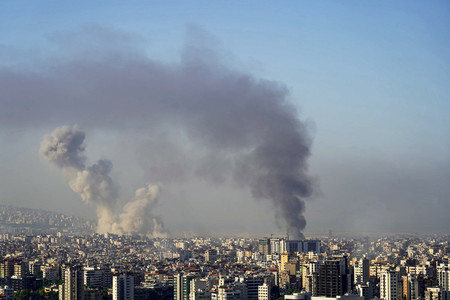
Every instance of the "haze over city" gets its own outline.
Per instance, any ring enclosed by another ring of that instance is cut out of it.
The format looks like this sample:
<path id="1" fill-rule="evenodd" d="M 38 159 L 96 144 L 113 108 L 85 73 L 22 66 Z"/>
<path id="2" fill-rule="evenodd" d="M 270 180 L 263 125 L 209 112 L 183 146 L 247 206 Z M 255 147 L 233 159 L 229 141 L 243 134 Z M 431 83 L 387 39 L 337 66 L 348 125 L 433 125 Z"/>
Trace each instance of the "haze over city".
<path id="1" fill-rule="evenodd" d="M 135 2 L 98 2 L 13 1 L 0 3 L 0 190 L 0 203 L 22 207 L 41 208 L 99 220 L 99 232 L 148 232 L 156 237 L 172 232 L 238 232 L 301 233 L 334 231 L 353 232 L 448 232 L 450 204 L 450 71 L 449 51 L 450 5 L 445 1 L 390 1 L 250 2 Z M 133 223 L 137 215 L 148 223 Z M 61 152 L 57 145 L 73 145 Z M 92 191 L 100 183 L 106 188 Z"/>

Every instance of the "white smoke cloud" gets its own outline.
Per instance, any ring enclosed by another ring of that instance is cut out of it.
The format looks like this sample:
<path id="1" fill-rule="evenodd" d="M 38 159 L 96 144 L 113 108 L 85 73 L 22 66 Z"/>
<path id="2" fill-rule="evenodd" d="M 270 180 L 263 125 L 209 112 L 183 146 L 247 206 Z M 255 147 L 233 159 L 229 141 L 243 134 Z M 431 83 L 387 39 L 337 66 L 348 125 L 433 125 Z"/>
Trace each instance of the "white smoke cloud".
<path id="1" fill-rule="evenodd" d="M 111 207 L 99 204 L 96 209 L 97 217 L 97 232 L 100 233 L 115 233 L 112 228 L 112 225 L 115 223 L 116 217 L 114 213 L 111 208 Z"/>
<path id="2" fill-rule="evenodd" d="M 112 168 L 112 163 L 107 160 L 99 160 L 97 163 L 86 169 L 81 171 L 78 171 L 75 177 L 69 181 L 69 185 L 72 190 L 80 195 L 83 201 L 90 203 L 106 205 L 113 205 L 118 197 L 116 188 L 109 174 Z"/>
<path id="3" fill-rule="evenodd" d="M 164 229 L 164 225 L 161 220 L 157 217 L 155 217 L 152 219 L 153 223 L 153 229 L 152 236 L 155 237 L 164 238 L 168 236 L 166 230 Z"/>
<path id="4" fill-rule="evenodd" d="M 148 232 L 152 229 L 157 232 L 161 230 L 161 225 L 149 218 L 150 212 L 156 203 L 160 190 L 159 185 L 149 185 L 136 191 L 135 196 L 135 200 L 127 203 L 123 208 L 123 213 L 120 214 L 119 219 L 119 223 L 113 225 L 113 233 L 122 233 L 126 232 L 131 233 L 144 233 Z"/>
<path id="5" fill-rule="evenodd" d="M 82 154 L 84 150 L 83 145 L 85 134 L 77 125 L 72 127 L 64 126 L 57 128 L 50 134 L 45 136 L 40 147 L 40 154 L 48 161 L 59 167 L 63 172 L 70 188 L 81 197 L 85 203 L 95 205 L 98 219 L 97 231 L 102 234 L 107 232 L 120 234 L 131 233 L 155 234 L 159 236 L 164 235 L 163 224 L 150 215 L 159 193 L 160 187 L 156 185 L 149 185 L 136 191 L 135 200 L 128 203 L 123 207 L 123 213 L 117 216 L 114 212 L 118 198 L 118 190 L 109 174 L 112 169 L 112 162 L 108 160 L 100 160 L 89 168 L 84 167 L 85 158 Z"/>

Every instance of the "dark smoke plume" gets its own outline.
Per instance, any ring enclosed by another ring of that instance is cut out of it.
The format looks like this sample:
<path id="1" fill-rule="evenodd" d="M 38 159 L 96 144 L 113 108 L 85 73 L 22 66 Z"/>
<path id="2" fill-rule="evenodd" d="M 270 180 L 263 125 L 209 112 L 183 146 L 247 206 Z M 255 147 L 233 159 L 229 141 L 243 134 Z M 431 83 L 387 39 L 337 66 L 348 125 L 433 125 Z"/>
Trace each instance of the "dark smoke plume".
<path id="1" fill-rule="evenodd" d="M 125 50 L 105 44 L 90 48 L 70 50 L 73 55 L 56 63 L 44 64 L 39 71 L 25 73 L 0 70 L 1 105 L 10 109 L 0 111 L 0 124 L 18 125 L 76 123 L 84 127 L 117 130 L 132 130 L 141 137 L 142 143 L 139 153 L 153 181 L 163 182 L 199 177 L 219 183 L 231 177 L 242 186 L 250 188 L 255 198 L 270 199 L 280 223 L 285 224 L 291 236 L 302 237 L 302 231 L 305 226 L 304 209 L 304 200 L 311 195 L 311 181 L 307 173 L 307 159 L 310 154 L 310 138 L 307 128 L 288 99 L 288 91 L 284 86 L 272 81 L 262 80 L 222 65 L 216 51 L 199 45 L 209 45 L 199 30 L 191 29 L 188 35 L 188 41 L 180 63 L 168 65 L 148 59 L 139 48 L 133 48 L 133 39 L 127 40 Z M 76 156 L 60 157 L 59 152 L 66 153 L 83 146 L 79 143 L 80 135 L 70 144 L 55 145 L 49 149 L 59 167 L 70 165 L 87 172 L 83 167 L 84 158 Z M 89 31 L 73 34 L 73 39 L 88 35 L 94 41 L 107 41 L 116 34 L 113 30 L 92 26 Z M 118 33 L 119 37 L 123 39 L 124 33 Z"/>

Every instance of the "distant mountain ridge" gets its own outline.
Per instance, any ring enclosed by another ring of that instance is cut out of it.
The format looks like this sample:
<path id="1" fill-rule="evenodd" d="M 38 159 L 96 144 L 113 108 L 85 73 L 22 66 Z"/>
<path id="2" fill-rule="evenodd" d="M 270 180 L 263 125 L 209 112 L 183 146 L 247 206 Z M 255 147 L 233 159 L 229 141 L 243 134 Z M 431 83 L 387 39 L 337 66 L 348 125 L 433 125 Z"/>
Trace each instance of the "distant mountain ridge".
<path id="1" fill-rule="evenodd" d="M 16 232 L 20 232 L 26 229 L 35 233 L 44 233 L 48 231 L 81 232 L 92 232 L 95 225 L 93 221 L 82 218 L 64 214 L 40 209 L 23 208 L 10 205 L 0 205 L 0 229 L 3 233 Z"/>

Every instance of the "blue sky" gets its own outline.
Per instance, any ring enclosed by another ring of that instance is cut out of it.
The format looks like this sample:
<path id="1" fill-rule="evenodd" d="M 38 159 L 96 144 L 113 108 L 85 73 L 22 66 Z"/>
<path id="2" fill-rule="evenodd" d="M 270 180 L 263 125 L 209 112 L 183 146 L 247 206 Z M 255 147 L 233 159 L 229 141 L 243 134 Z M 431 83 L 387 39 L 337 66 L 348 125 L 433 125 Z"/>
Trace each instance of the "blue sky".
<path id="1" fill-rule="evenodd" d="M 67 34 L 95 26 L 101 26 L 129 34 L 152 60 L 172 64 L 180 61 L 180 54 L 187 40 L 187 27 L 195 26 L 210 34 L 209 43 L 224 64 L 234 69 L 283 84 L 289 91 L 289 98 L 301 112 L 300 117 L 310 124 L 313 140 L 310 173 L 318 179 L 317 195 L 306 204 L 307 232 L 321 232 L 331 228 L 344 231 L 448 231 L 449 222 L 444 213 L 450 211 L 450 191 L 448 187 L 450 162 L 450 38 L 450 5 L 447 1 L 267 1 L 60 1 L 2 1 L 0 5 L 0 64 L 10 70 L 38 67 L 45 61 L 70 55 L 54 42 Z M 17 161 L 38 159 L 29 148 L 32 142 L 37 144 L 49 128 L 21 128 L 22 135 L 15 144 L 11 142 L 8 132 L 0 136 L 5 152 L 0 157 L 0 177 L 4 181 L 2 202 L 36 207 L 42 205 L 50 208 L 57 198 L 48 195 L 40 182 L 22 174 Z M 268 203 L 250 200 L 241 205 L 249 211 L 257 206 L 256 212 L 241 224 L 244 229 L 251 231 L 277 231 Z M 165 225 L 177 231 L 187 223 L 192 230 L 199 230 L 199 225 L 178 217 Z M 98 154 L 103 151 L 120 162 L 120 153 L 90 144 Z M 240 227 L 228 225 L 223 221 L 212 230 L 240 231 Z M 96 131 L 97 138 L 116 143 L 114 134 Z M 12 187 L 28 181 L 32 192 L 18 191 Z M 228 208 L 219 200 L 210 210 L 205 209 L 204 213 Z M 69 191 L 56 187 L 58 197 L 74 197 Z M 264 225 L 255 225 L 255 221 L 262 214 L 269 221 Z M 34 164 L 44 172 L 51 172 L 46 165 L 37 160 Z M 170 204 L 163 203 L 159 209 L 162 216 L 170 210 Z M 70 207 L 76 211 L 78 206 L 71 202 L 57 208 L 62 211 Z M 424 216 L 421 222 L 413 222 L 410 218 L 420 212 Z M 40 194 L 33 203 L 23 199 L 34 193 Z M 201 205 L 201 200 L 191 199 L 187 207 Z M 3 125 L 4 131 L 19 130 L 13 126 Z M 90 44 L 95 42 L 81 38 L 77 42 Z M 7 171 L 12 169 L 17 173 L 13 180 Z M 82 215 L 86 205 L 77 211 Z"/>

